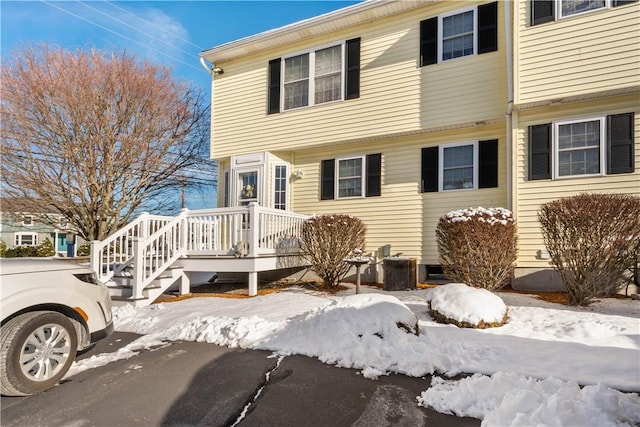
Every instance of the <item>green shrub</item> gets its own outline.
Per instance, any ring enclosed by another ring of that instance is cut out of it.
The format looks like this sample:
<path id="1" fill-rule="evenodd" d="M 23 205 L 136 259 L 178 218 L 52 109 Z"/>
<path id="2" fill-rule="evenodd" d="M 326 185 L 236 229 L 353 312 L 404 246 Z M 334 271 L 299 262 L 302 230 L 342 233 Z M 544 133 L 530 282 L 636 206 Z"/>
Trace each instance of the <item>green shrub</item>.
<path id="1" fill-rule="evenodd" d="M 341 279 L 351 267 L 343 260 L 351 255 L 355 248 L 364 249 L 366 228 L 363 222 L 359 219 L 348 215 L 334 214 L 328 215 L 315 216 L 304 222 L 302 227 L 301 244 L 303 255 L 310 263 L 314 271 L 323 281 L 326 288 L 336 287 Z"/>
<path id="2" fill-rule="evenodd" d="M 38 255 L 36 246 L 17 246 L 13 248 L 7 249 L 6 254 L 6 258 L 25 257 L 37 257 Z"/>
<path id="3" fill-rule="evenodd" d="M 83 256 L 89 256 L 90 254 L 90 244 L 86 243 L 85 244 L 79 245 L 77 249 L 76 254 L 78 257 Z M 120 251 L 116 252 L 119 253 L 119 252 Z"/>
<path id="4" fill-rule="evenodd" d="M 613 295 L 629 281 L 628 274 L 636 265 L 640 248 L 640 197 L 622 194 L 581 194 L 575 196 L 563 198 L 543 204 L 539 211 L 538 217 L 541 224 L 544 241 L 551 258 L 551 264 L 559 274 L 568 292 L 568 303 L 575 305 L 586 305 L 593 297 Z"/>
<path id="5" fill-rule="evenodd" d="M 36 247 L 36 256 L 41 257 L 48 257 L 56 255 L 56 252 L 54 247 L 50 239 L 46 238 Z"/>
<path id="6" fill-rule="evenodd" d="M 508 284 L 513 272 L 513 266 L 517 256 L 517 237 L 515 220 L 509 210 L 501 208 L 495 208 L 487 209 L 479 207 L 474 209 L 463 209 L 450 212 L 439 219 L 436 231 L 436 236 L 441 266 L 445 275 L 451 280 L 463 283 L 470 286 L 492 290 L 498 289 Z"/>
<path id="7" fill-rule="evenodd" d="M 0 257 L 6 257 L 7 247 L 5 242 L 1 240 L 0 241 Z"/>

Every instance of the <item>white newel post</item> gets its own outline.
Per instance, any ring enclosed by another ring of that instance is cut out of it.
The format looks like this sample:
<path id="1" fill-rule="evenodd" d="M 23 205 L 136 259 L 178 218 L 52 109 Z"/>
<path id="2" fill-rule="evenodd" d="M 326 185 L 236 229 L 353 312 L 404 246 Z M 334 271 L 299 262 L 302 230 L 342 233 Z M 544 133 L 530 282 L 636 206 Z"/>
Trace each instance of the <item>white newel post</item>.
<path id="1" fill-rule="evenodd" d="M 95 272 L 99 279 L 100 279 L 103 274 L 101 263 L 100 261 L 101 257 L 101 252 L 98 248 L 100 241 L 94 240 L 90 242 L 90 265 L 91 269 Z"/>
<path id="2" fill-rule="evenodd" d="M 143 212 L 140 216 L 141 221 L 137 237 L 142 239 L 146 238 L 149 234 L 150 223 L 149 218 L 150 214 L 147 212 Z"/>
<path id="3" fill-rule="evenodd" d="M 248 240 L 249 242 L 249 248 L 248 257 L 256 257 L 258 254 L 259 230 L 259 205 L 255 202 L 251 202 L 249 205 L 249 225 L 250 223 Z"/>
<path id="4" fill-rule="evenodd" d="M 180 237 L 179 248 L 180 252 L 186 254 L 188 247 L 189 224 L 188 219 L 188 208 L 182 208 L 181 213 Z"/>
<path id="5" fill-rule="evenodd" d="M 145 239 L 137 238 L 133 238 L 133 249 L 134 253 L 132 279 L 132 295 L 134 299 L 143 299 L 142 290 L 143 290 L 142 286 L 144 269 L 143 261 L 143 255 L 142 251 Z"/>

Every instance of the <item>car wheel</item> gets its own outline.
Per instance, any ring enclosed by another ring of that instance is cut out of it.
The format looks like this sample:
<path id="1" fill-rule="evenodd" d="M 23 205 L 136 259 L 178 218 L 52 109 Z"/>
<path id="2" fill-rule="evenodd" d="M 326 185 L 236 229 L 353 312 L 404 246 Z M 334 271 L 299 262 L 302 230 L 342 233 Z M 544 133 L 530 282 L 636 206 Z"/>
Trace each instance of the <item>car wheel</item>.
<path id="1" fill-rule="evenodd" d="M 57 312 L 40 311 L 23 314 L 12 319 L 3 326 L 0 331 L 0 367 L 1 391 L 3 395 L 12 396 L 24 396 L 38 393 L 55 385 L 68 371 L 75 358 L 77 347 L 77 334 L 72 322 L 65 316 Z"/>

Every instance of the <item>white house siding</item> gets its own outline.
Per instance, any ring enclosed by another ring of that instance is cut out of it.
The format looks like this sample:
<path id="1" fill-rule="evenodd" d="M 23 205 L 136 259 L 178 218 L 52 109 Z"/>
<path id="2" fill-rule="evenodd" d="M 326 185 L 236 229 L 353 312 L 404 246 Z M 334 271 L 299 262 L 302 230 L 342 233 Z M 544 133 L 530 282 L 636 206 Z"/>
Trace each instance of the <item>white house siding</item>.
<path id="1" fill-rule="evenodd" d="M 640 123 L 640 105 L 637 94 L 601 100 L 527 110 L 518 113 L 519 123 L 516 142 L 517 146 L 516 179 L 515 183 L 517 191 L 516 211 L 518 220 L 519 238 L 519 250 L 518 267 L 549 267 L 548 261 L 537 259 L 537 251 L 545 248 L 537 216 L 540 205 L 546 202 L 584 192 L 599 193 L 624 193 L 640 195 Z M 528 146 L 528 126 L 577 117 L 617 114 L 635 112 L 635 172 L 621 174 L 592 177 L 549 180 L 528 180 Z"/>
<path id="2" fill-rule="evenodd" d="M 518 6 L 516 44 L 516 63 L 518 70 L 516 74 L 516 104 L 602 92 L 620 90 L 631 87 L 637 87 L 640 81 L 640 55 L 638 51 L 640 43 L 640 7 L 637 3 L 585 13 L 534 26 L 530 25 L 530 1 L 519 1 Z"/>
<path id="3" fill-rule="evenodd" d="M 367 226 L 366 252 L 375 251 L 382 246 L 390 244 L 392 253 L 402 252 L 404 256 L 416 258 L 419 264 L 439 264 L 435 238 L 435 230 L 439 217 L 452 210 L 469 207 L 483 206 L 488 207 L 506 206 L 506 163 L 505 126 L 501 125 L 479 126 L 452 131 L 428 133 L 424 135 L 389 139 L 375 142 L 355 144 L 342 144 L 296 152 L 294 169 L 303 170 L 304 178 L 293 182 L 293 210 L 300 213 L 315 214 L 341 213 L 354 215 L 363 220 Z M 420 193 L 421 165 L 421 148 L 456 142 L 488 139 L 499 139 L 499 175 L 498 188 L 427 193 Z M 319 200 L 320 165 L 322 160 L 345 156 L 374 154 L 382 153 L 382 171 L 381 196 L 374 197 L 333 200 Z"/>
<path id="4" fill-rule="evenodd" d="M 361 141 L 386 135 L 391 137 L 459 124 L 503 119 L 506 106 L 506 58 L 504 24 L 504 3 L 499 1 L 498 14 L 498 51 L 449 61 L 441 64 L 419 67 L 419 28 L 421 20 L 470 6 L 471 2 L 444 2 L 428 5 L 413 11 L 392 16 L 312 39 L 305 39 L 282 48 L 216 64 L 224 69 L 224 73 L 215 77 L 213 100 L 211 157 L 218 159 L 234 155 L 266 151 L 294 151 L 340 143 Z M 361 65 L 360 98 L 267 115 L 267 66 L 270 59 L 361 36 Z"/>

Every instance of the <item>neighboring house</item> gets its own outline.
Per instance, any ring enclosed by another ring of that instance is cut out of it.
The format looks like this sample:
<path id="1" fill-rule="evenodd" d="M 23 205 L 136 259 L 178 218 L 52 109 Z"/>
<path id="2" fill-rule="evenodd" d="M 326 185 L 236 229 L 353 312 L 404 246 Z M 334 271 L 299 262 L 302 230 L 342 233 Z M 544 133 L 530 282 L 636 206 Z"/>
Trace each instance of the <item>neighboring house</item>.
<path id="1" fill-rule="evenodd" d="M 438 218 L 451 210 L 473 206 L 506 207 L 514 211 L 519 221 L 520 242 L 517 279 L 526 285 L 530 273 L 549 267 L 537 220 L 538 205 L 546 201 L 584 191 L 625 192 L 640 195 L 640 175 L 634 166 L 640 152 L 634 131 L 640 124 L 640 6 L 632 1 L 535 1 L 531 2 L 370 1 L 213 48 L 200 54 L 212 70 L 212 130 L 211 157 L 219 161 L 219 206 L 241 206 L 250 203 L 307 214 L 345 213 L 359 217 L 367 224 L 367 252 L 386 247 L 418 260 L 420 279 L 439 262 L 435 234 Z"/>
<path id="2" fill-rule="evenodd" d="M 2 200 L 2 212 L 0 212 L 0 239 L 6 244 L 7 248 L 13 248 L 19 246 L 38 246 L 47 239 L 51 241 L 58 256 L 68 256 L 67 233 L 69 233 L 69 238 L 73 234 L 68 225 L 68 221 L 61 214 L 48 214 L 34 213 L 22 210 L 17 206 L 12 206 L 12 201 Z M 73 248 L 74 256 L 78 245 L 84 243 L 81 239 L 74 235 L 78 240 Z M 49 219 L 53 218 L 57 223 L 55 226 L 43 220 L 45 217 Z"/>

